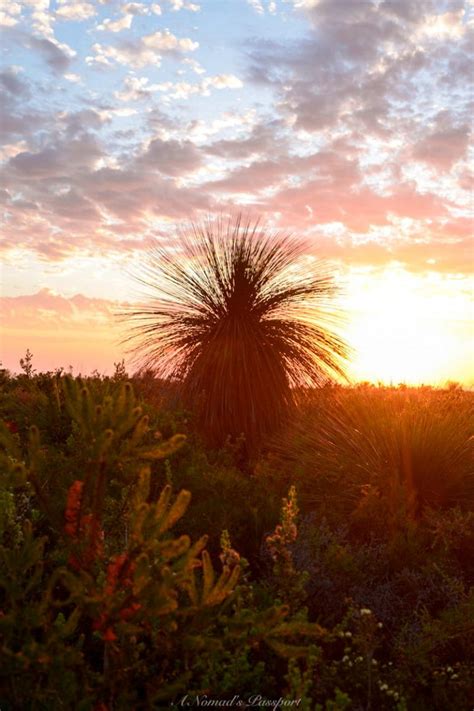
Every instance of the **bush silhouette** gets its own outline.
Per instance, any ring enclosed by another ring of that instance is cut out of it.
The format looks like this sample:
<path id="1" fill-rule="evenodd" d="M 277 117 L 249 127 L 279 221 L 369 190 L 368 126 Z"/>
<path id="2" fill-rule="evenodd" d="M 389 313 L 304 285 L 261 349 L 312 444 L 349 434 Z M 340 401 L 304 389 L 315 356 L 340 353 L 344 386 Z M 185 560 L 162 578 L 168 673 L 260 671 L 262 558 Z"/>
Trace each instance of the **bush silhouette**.
<path id="1" fill-rule="evenodd" d="M 137 355 L 142 366 L 154 368 L 159 376 L 175 379 L 181 384 L 183 395 L 196 414 L 199 425 L 210 444 L 221 444 L 229 435 L 234 438 L 244 434 L 247 448 L 251 451 L 280 426 L 293 405 L 299 388 L 314 387 L 342 373 L 347 348 L 334 329 L 338 313 L 334 305 L 335 283 L 328 271 L 319 264 L 311 275 L 297 268 L 297 259 L 302 253 L 302 244 L 287 236 L 274 235 L 264 228 L 239 217 L 235 220 L 211 222 L 193 226 L 178 242 L 182 254 L 159 247 L 154 248 L 142 270 L 140 280 L 148 290 L 150 301 L 130 314 L 134 322 L 131 339 L 135 341 Z"/>

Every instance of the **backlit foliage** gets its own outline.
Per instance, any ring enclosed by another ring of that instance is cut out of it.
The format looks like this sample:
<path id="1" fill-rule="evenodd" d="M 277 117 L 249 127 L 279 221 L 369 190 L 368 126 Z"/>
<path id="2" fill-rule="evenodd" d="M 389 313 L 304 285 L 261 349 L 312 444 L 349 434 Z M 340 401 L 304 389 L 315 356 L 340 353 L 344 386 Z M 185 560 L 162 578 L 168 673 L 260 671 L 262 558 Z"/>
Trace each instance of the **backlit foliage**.
<path id="1" fill-rule="evenodd" d="M 78 379 L 33 371 L 1 380 L 0 428 L 0 707 L 7 709 L 75 709 L 87 711 L 163 710 L 196 699 L 298 698 L 306 711 L 356 709 L 440 711 L 471 708 L 474 667 L 474 516 L 469 504 L 469 448 L 455 446 L 468 432 L 473 393 L 458 390 L 347 388 L 318 388 L 296 413 L 302 420 L 289 434 L 285 453 L 275 449 L 258 458 L 253 478 L 240 468 L 235 444 L 216 450 L 206 449 L 194 435 L 186 413 L 162 405 L 167 388 L 147 376 Z M 410 442 L 413 463 L 424 462 L 423 472 L 439 472 L 433 459 L 415 453 L 419 441 L 436 441 L 448 482 L 441 490 L 439 477 L 417 476 L 415 488 L 408 485 L 398 460 L 380 438 L 398 442 L 403 423 L 415 426 Z M 354 446 L 354 437 L 376 431 L 369 448 Z M 324 437 L 305 439 L 305 433 L 328 422 Z M 345 427 L 338 425 L 345 396 L 347 404 Z M 444 451 L 438 433 L 447 426 Z M 389 436 L 386 423 L 399 427 Z M 372 426 L 368 411 L 380 419 Z M 434 496 L 440 490 L 457 496 Z"/>
<path id="2" fill-rule="evenodd" d="M 199 425 L 211 442 L 221 444 L 227 436 L 237 437 L 244 434 L 250 450 L 281 425 L 294 403 L 297 388 L 315 386 L 342 374 L 346 347 L 336 331 L 337 313 L 334 304 L 335 282 L 323 265 L 313 265 L 304 272 L 296 266 L 303 246 L 287 236 L 275 235 L 239 217 L 233 222 L 216 221 L 193 226 L 189 233 L 181 237 L 173 250 L 157 247 L 151 252 L 142 268 L 141 279 L 149 294 L 148 304 L 131 314 L 137 353 L 142 366 L 154 368 L 159 375 L 172 377 L 182 384 L 182 392 L 195 411 Z"/>

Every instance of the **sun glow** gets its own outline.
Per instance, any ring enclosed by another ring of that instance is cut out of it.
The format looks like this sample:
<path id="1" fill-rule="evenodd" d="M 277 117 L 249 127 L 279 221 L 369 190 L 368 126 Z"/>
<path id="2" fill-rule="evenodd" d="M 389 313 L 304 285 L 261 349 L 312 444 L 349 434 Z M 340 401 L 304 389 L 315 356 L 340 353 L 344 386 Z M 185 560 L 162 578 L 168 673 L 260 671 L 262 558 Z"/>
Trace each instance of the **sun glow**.
<path id="1" fill-rule="evenodd" d="M 379 274 L 352 273 L 348 296 L 349 320 L 346 337 L 354 350 L 349 372 L 353 379 L 387 383 L 428 384 L 441 384 L 449 380 L 458 380 L 469 386 L 474 382 L 472 359 L 474 341 L 472 327 L 472 294 L 466 281 L 455 276 L 441 278 L 437 275 L 416 276 L 394 267 Z"/>

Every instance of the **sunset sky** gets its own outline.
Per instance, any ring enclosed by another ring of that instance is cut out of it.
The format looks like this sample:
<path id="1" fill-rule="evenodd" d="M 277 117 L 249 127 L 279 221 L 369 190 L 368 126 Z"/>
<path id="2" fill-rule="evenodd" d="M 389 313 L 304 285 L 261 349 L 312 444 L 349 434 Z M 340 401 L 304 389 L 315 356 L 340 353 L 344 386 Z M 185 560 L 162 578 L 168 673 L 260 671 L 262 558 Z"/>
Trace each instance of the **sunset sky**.
<path id="1" fill-rule="evenodd" d="M 1 240 L 1 362 L 14 371 L 29 346 L 38 370 L 73 365 L 74 372 L 109 371 L 124 356 L 116 314 L 123 304 L 139 298 L 131 276 L 154 239 L 170 242 L 179 223 L 241 208 L 275 228 L 306 237 L 309 266 L 314 256 L 330 260 L 343 289 L 342 301 L 347 313 L 346 335 L 354 350 L 351 375 L 354 379 L 435 383 L 453 380 L 474 384 L 472 177 L 469 134 L 473 112 L 473 1 L 467 0 L 162 0 L 153 2 L 54 0 L 0 0 L 2 70 L 0 74 L 1 196 L 4 218 Z"/>

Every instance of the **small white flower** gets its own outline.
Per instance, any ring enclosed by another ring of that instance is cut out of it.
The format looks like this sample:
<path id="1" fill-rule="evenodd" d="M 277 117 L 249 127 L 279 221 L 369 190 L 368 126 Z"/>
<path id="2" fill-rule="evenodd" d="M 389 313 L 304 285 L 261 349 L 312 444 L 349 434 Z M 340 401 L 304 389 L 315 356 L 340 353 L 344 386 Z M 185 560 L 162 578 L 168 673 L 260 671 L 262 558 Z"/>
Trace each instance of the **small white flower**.
<path id="1" fill-rule="evenodd" d="M 360 610 L 360 614 L 363 615 L 371 615 L 372 613 L 372 611 L 370 609 L 366 608 L 361 608 Z"/>
<path id="2" fill-rule="evenodd" d="M 348 632 L 345 632 L 345 637 L 349 638 L 352 637 L 352 633 L 350 631 L 346 631 Z"/>

